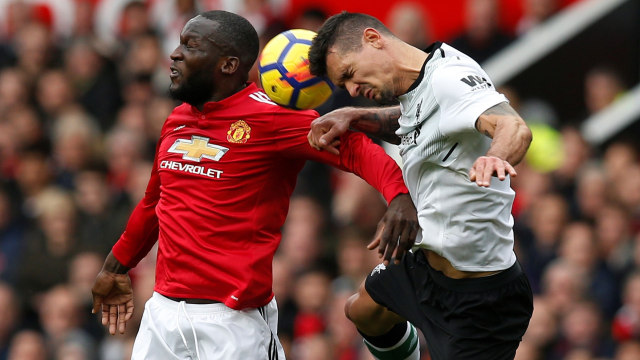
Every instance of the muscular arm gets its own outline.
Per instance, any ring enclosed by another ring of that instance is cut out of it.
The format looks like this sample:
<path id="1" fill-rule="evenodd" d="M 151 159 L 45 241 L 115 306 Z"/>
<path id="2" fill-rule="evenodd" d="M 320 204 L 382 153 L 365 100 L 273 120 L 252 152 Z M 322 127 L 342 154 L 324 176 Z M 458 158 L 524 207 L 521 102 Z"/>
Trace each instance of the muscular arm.
<path id="1" fill-rule="evenodd" d="M 352 121 L 351 126 L 352 129 L 363 132 L 367 134 L 393 144 L 400 144 L 400 139 L 395 133 L 399 126 L 398 120 L 401 114 L 400 107 L 395 105 L 394 107 L 380 108 L 372 108 L 354 109 L 357 113 L 357 117 Z"/>
<path id="2" fill-rule="evenodd" d="M 318 150 L 325 150 L 334 154 L 338 154 L 339 138 L 350 129 L 363 132 L 393 144 L 400 144 L 400 139 L 395 133 L 399 126 L 398 121 L 401 114 L 399 105 L 394 107 L 380 108 L 356 108 L 350 107 L 338 109 L 318 118 L 312 122 L 310 131 L 308 135 L 308 140 L 311 146 Z"/>
<path id="3" fill-rule="evenodd" d="M 469 173 L 469 178 L 480 186 L 488 187 L 492 176 L 497 176 L 500 180 L 504 180 L 507 173 L 511 176 L 516 176 L 517 174 L 513 166 L 519 163 L 524 156 L 532 140 L 532 134 L 524 121 L 508 103 L 504 102 L 490 108 L 477 118 L 475 125 L 478 131 L 493 139 L 489 149 L 486 154 L 475 161 Z"/>
<path id="4" fill-rule="evenodd" d="M 524 156 L 532 140 L 532 135 L 530 130 L 522 119 L 517 113 L 508 103 L 504 102 L 496 105 L 488 109 L 480 116 L 476 122 L 476 128 L 485 135 L 493 139 L 490 149 L 486 153 L 487 156 L 494 156 L 507 161 L 512 165 L 518 164 Z"/>

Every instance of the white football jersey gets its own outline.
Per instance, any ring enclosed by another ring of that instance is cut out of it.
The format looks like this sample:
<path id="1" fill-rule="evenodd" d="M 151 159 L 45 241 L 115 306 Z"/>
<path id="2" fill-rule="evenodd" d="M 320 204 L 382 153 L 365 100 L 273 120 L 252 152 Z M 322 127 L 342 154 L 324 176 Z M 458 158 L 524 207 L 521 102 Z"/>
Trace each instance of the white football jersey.
<path id="1" fill-rule="evenodd" d="M 515 193 L 511 188 L 509 178 L 502 181 L 493 176 L 490 187 L 481 187 L 469 180 L 469 170 L 478 157 L 485 155 L 491 143 L 491 139 L 475 129 L 475 122 L 482 113 L 491 107 L 507 100 L 504 96 L 496 91 L 488 76 L 473 59 L 446 44 L 436 43 L 428 50 L 429 54 L 420 76 L 406 94 L 399 97 L 402 112 L 398 134 L 401 138 L 400 152 L 403 160 L 403 175 L 413 201 L 417 207 L 421 232 L 416 240 L 416 246 L 431 250 L 448 259 L 455 268 L 462 271 L 490 271 L 508 269 L 516 260 L 513 248 L 513 220 L 511 211 Z"/>

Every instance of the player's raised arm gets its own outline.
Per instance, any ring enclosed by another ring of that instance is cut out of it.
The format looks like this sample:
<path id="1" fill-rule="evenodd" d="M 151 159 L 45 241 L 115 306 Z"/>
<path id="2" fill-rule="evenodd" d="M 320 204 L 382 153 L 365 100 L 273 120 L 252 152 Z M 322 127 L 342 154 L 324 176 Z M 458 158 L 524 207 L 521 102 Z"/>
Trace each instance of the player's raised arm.
<path id="1" fill-rule="evenodd" d="M 336 141 L 349 129 L 360 131 L 372 136 L 393 144 L 400 144 L 400 139 L 395 133 L 399 126 L 398 119 L 401 114 L 399 105 L 394 107 L 372 108 L 360 108 L 348 107 L 335 110 L 320 117 L 312 122 L 308 137 L 309 142 L 311 146 L 318 150 L 324 150 L 335 154 L 339 154 Z"/>
<path id="2" fill-rule="evenodd" d="M 517 175 L 513 166 L 517 165 L 523 158 L 532 140 L 532 134 L 524 121 L 508 103 L 504 102 L 491 107 L 479 116 L 476 122 L 476 127 L 478 131 L 493 139 L 490 147 L 486 154 L 475 161 L 469 173 L 469 178 L 480 186 L 489 187 L 492 176 L 497 176 L 500 180 L 504 180 L 507 174 L 513 177 Z"/>

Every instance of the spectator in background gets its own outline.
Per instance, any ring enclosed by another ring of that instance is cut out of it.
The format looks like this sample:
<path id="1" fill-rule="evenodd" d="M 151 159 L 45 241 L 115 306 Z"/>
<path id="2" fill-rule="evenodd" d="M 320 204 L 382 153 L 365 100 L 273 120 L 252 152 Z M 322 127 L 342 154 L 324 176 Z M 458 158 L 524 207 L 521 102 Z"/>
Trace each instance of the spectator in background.
<path id="1" fill-rule="evenodd" d="M 22 300 L 32 307 L 39 302 L 43 293 L 54 286 L 65 283 L 67 279 L 69 264 L 79 250 L 76 229 L 76 208 L 70 193 L 56 187 L 50 187 L 40 193 L 35 200 L 38 227 L 33 228 L 29 233 L 25 235 L 26 248 L 20 262 L 17 286 Z"/>
<path id="2" fill-rule="evenodd" d="M 94 281 L 102 266 L 103 255 L 92 251 L 83 251 L 74 256 L 69 265 L 69 269 L 67 285 L 81 309 L 82 319 L 82 326 L 90 335 L 96 339 L 100 339 L 103 334 L 102 328 L 94 318 L 88 318 L 87 314 L 91 313 L 92 304 L 91 289 Z"/>
<path id="3" fill-rule="evenodd" d="M 290 202 L 288 215 L 282 230 L 282 239 L 278 253 L 283 256 L 295 272 L 303 271 L 317 263 L 323 259 L 324 251 L 324 246 L 322 230 L 327 221 L 323 209 L 316 200 L 308 196 L 293 196 Z"/>
<path id="4" fill-rule="evenodd" d="M 560 337 L 551 352 L 549 359 L 554 360 L 561 360 L 566 359 L 577 350 L 586 352 L 592 357 L 601 357 L 608 358 L 613 356 L 614 347 L 610 337 L 608 336 L 603 323 L 602 315 L 597 305 L 587 301 L 582 301 L 572 304 L 562 316 Z"/>
<path id="5" fill-rule="evenodd" d="M 25 74 L 18 68 L 13 68 L 9 67 L 0 71 L 0 115 L 6 114 L 13 109 L 28 106 L 30 94 L 30 88 Z"/>
<path id="6" fill-rule="evenodd" d="M 585 103 L 588 115 L 592 115 L 602 110 L 611 104 L 626 90 L 626 86 L 617 71 L 609 67 L 604 66 L 600 66 L 594 68 L 587 72 L 584 82 L 584 91 Z"/>
<path id="7" fill-rule="evenodd" d="M 630 222 L 631 230 L 636 232 L 640 230 L 640 165 L 635 162 L 627 171 L 625 176 L 619 179 L 614 185 L 615 197 L 619 200 L 620 204 L 627 212 L 630 218 Z"/>
<path id="8" fill-rule="evenodd" d="M 331 211 L 338 225 L 353 225 L 359 228 L 366 234 L 374 234 L 377 226 L 377 222 L 385 211 L 385 206 L 384 202 L 377 194 L 374 189 L 361 179 L 348 173 L 340 172 L 335 175 L 337 185 L 334 191 Z"/>
<path id="9" fill-rule="evenodd" d="M 608 203 L 598 211 L 595 220 L 596 237 L 600 255 L 615 274 L 620 275 L 629 267 L 633 259 L 633 242 L 629 215 L 624 208 L 619 205 L 612 203 Z"/>
<path id="10" fill-rule="evenodd" d="M 116 193 L 124 191 L 134 166 L 147 156 L 145 143 L 139 140 L 144 139 L 144 135 L 123 127 L 120 126 L 112 128 L 106 135 L 105 142 L 105 154 L 108 170 L 108 176 L 109 184 Z"/>
<path id="11" fill-rule="evenodd" d="M 562 160 L 559 166 L 553 172 L 554 186 L 562 195 L 568 201 L 571 208 L 572 215 L 576 216 L 576 203 L 581 200 L 577 198 L 576 189 L 576 185 L 580 180 L 580 172 L 592 156 L 592 152 L 588 144 L 581 134 L 579 129 L 571 125 L 566 125 L 561 127 L 560 132 L 561 137 L 560 141 L 561 145 Z"/>
<path id="12" fill-rule="evenodd" d="M 573 218 L 593 222 L 599 210 L 604 207 L 608 199 L 608 185 L 606 177 L 606 173 L 602 167 L 594 164 L 583 167 L 576 178 L 575 197 L 575 202 L 573 212 Z"/>
<path id="13" fill-rule="evenodd" d="M 332 286 L 334 292 L 350 291 L 354 293 L 370 271 L 379 261 L 375 253 L 366 249 L 370 236 L 356 226 L 347 226 L 338 233 L 337 246 L 335 250 L 337 266 L 339 274 L 333 281 Z"/>
<path id="14" fill-rule="evenodd" d="M 499 8 L 497 0 L 466 0 L 465 17 L 466 20 L 464 32 L 450 41 L 449 44 L 460 51 L 470 56 L 480 64 L 505 47 L 512 41 L 512 37 L 501 30 L 499 26 Z"/>
<path id="15" fill-rule="evenodd" d="M 516 35 L 521 36 L 533 28 L 543 23 L 558 11 L 559 7 L 558 0 L 522 0 L 523 14 L 516 26 Z"/>
<path id="16" fill-rule="evenodd" d="M 84 244 L 83 248 L 97 252 L 103 258 L 108 254 L 117 236 L 121 233 L 121 229 L 126 225 L 131 208 L 128 203 L 114 196 L 107 179 L 107 169 L 103 163 L 91 163 L 80 170 L 75 177 L 73 186 L 75 190 L 73 194 L 78 208 L 78 231 L 80 243 Z M 87 289 L 91 290 L 92 284 Z"/>
<path id="17" fill-rule="evenodd" d="M 332 346 L 331 351 L 332 353 L 330 359 L 349 360 L 355 360 L 359 359 L 368 352 L 364 348 L 361 338 L 356 328 L 352 325 L 350 321 L 344 314 L 344 309 L 348 299 L 355 290 L 337 289 L 334 286 L 325 317 L 327 324 L 327 330 L 326 332 L 329 337 Z"/>
<path id="18" fill-rule="evenodd" d="M 327 13 L 323 9 L 315 7 L 311 7 L 304 10 L 293 22 L 292 29 L 305 29 L 317 32 L 327 18 Z"/>
<path id="19" fill-rule="evenodd" d="M 23 220 L 18 212 L 16 199 L 12 198 L 10 193 L 12 190 L 7 184 L 0 188 L 0 281 L 4 281 L 14 285 L 16 279 L 18 266 L 23 249 L 24 251 L 23 236 L 25 231 Z"/>
<path id="20" fill-rule="evenodd" d="M 21 208 L 23 215 L 30 219 L 36 218 L 36 197 L 52 182 L 54 169 L 52 162 L 48 156 L 50 152 L 48 144 L 43 143 L 39 143 L 25 148 L 20 151 L 19 161 L 16 165 L 15 174 L 15 180 L 18 190 L 18 199 L 22 204 Z"/>
<path id="21" fill-rule="evenodd" d="M 639 157 L 634 145 L 629 141 L 619 140 L 613 142 L 606 147 L 602 156 L 604 169 L 607 175 L 609 183 L 614 183 L 626 175 L 628 169 L 638 163 Z"/>
<path id="22" fill-rule="evenodd" d="M 293 355 L 300 352 L 304 353 L 305 345 L 301 340 L 325 333 L 326 325 L 325 315 L 331 294 L 330 279 L 330 275 L 326 271 L 319 267 L 306 269 L 296 277 L 293 292 L 293 296 L 298 310 L 294 319 L 292 351 Z"/>
<path id="23" fill-rule="evenodd" d="M 640 342 L 636 341 L 628 341 L 619 345 L 615 355 L 614 360 L 633 360 L 640 359 Z"/>
<path id="24" fill-rule="evenodd" d="M 560 196 L 556 194 L 550 193 L 541 196 L 535 199 L 524 222 L 514 230 L 519 241 L 519 246 L 523 253 L 523 257 L 520 259 L 531 283 L 534 293 L 538 293 L 540 290 L 541 279 L 545 270 L 549 264 L 557 255 L 558 246 L 563 228 L 568 220 L 568 207 L 566 201 Z"/>
<path id="25" fill-rule="evenodd" d="M 39 332 L 32 330 L 20 330 L 13 338 L 9 350 L 8 360 L 47 360 L 47 350 L 43 335 Z"/>
<path id="26" fill-rule="evenodd" d="M 22 106 L 13 109 L 6 114 L 5 118 L 8 125 L 13 130 L 16 142 L 19 149 L 22 149 L 33 146 L 46 140 L 45 137 L 49 134 L 45 134 L 42 122 L 40 120 L 37 113 L 33 107 L 27 106 Z M 8 177 L 14 177 L 11 172 Z"/>
<path id="27" fill-rule="evenodd" d="M 555 312 L 544 297 L 536 296 L 534 299 L 534 311 L 528 328 L 524 336 L 518 351 L 520 353 L 520 348 L 530 346 L 529 351 L 535 353 L 535 356 L 527 357 L 523 354 L 517 354 L 516 359 L 526 360 L 539 359 L 546 359 L 558 335 L 558 319 Z"/>
<path id="28" fill-rule="evenodd" d="M 9 349 L 10 341 L 21 320 L 21 315 L 19 301 L 14 289 L 8 283 L 0 282 L 0 359 L 6 360 Z"/>
<path id="29" fill-rule="evenodd" d="M 557 318 L 569 311 L 575 304 L 584 299 L 587 289 L 587 285 L 580 276 L 579 272 L 573 265 L 561 260 L 555 260 L 545 267 L 541 285 L 542 290 L 541 295 L 548 305 L 551 312 Z"/>
<path id="30" fill-rule="evenodd" d="M 41 119 L 44 121 L 44 125 L 46 130 L 51 132 L 51 128 L 59 116 L 67 112 L 76 111 L 83 111 L 75 101 L 75 92 L 71 80 L 63 70 L 59 69 L 52 69 L 46 71 L 38 78 L 35 91 L 37 104 Z"/>
<path id="31" fill-rule="evenodd" d="M 612 322 L 612 336 L 617 342 L 622 343 L 631 340 L 640 340 L 640 271 L 634 269 L 627 277 L 624 283 L 622 296 L 623 304 L 617 311 Z"/>
<path id="32" fill-rule="evenodd" d="M 386 23 L 395 36 L 407 43 L 420 49 L 426 49 L 430 42 L 429 21 L 426 13 L 423 7 L 420 3 L 412 1 L 402 1 L 394 4 L 387 15 Z"/>
<path id="33" fill-rule="evenodd" d="M 25 74 L 28 84 L 33 84 L 37 77 L 44 72 L 47 68 L 60 63 L 59 55 L 59 50 L 54 44 L 51 33 L 45 26 L 37 22 L 31 22 L 21 27 L 13 39 L 13 48 L 17 58 L 16 66 Z"/>
<path id="34" fill-rule="evenodd" d="M 74 178 L 78 172 L 98 155 L 98 146 L 100 142 L 100 133 L 97 125 L 89 115 L 78 108 L 71 111 L 65 112 L 58 117 L 52 127 L 51 132 L 53 152 L 52 156 L 57 170 L 56 177 L 56 183 L 61 186 L 67 189 L 73 189 Z"/>
<path id="35" fill-rule="evenodd" d="M 44 295 L 38 310 L 39 314 L 40 323 L 44 332 L 46 342 L 49 354 L 56 354 L 63 347 L 67 347 L 71 344 L 79 346 L 84 353 L 90 355 L 85 360 L 93 360 L 93 355 L 96 353 L 93 339 L 81 328 L 81 324 L 86 321 L 88 313 L 82 311 L 82 307 L 72 290 L 67 285 L 60 285 L 50 289 Z"/>
<path id="36" fill-rule="evenodd" d="M 98 121 L 101 129 L 105 130 L 111 127 L 116 111 L 121 104 L 120 90 L 117 75 L 108 60 L 99 53 L 94 38 L 75 38 L 65 52 L 64 61 L 65 74 L 70 80 L 75 98 L 85 111 Z"/>
<path id="37" fill-rule="evenodd" d="M 561 258 L 576 269 L 586 285 L 588 298 L 592 300 L 599 308 L 600 312 L 607 318 L 611 318 L 619 306 L 619 292 L 618 283 L 614 275 L 605 262 L 600 258 L 592 226 L 584 222 L 575 222 L 565 225 L 558 252 Z"/>

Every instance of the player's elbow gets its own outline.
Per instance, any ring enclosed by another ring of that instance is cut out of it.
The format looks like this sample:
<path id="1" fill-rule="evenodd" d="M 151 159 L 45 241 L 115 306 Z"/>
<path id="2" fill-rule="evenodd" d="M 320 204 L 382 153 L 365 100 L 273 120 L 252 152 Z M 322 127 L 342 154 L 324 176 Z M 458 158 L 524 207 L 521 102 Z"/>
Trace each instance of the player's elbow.
<path id="1" fill-rule="evenodd" d="M 520 117 L 517 121 L 517 132 L 516 130 L 514 145 L 515 143 L 516 148 L 512 155 L 514 155 L 512 159 L 510 159 L 510 163 L 515 166 L 517 164 L 523 159 L 532 141 L 533 137 L 531 130 Z"/>
<path id="2" fill-rule="evenodd" d="M 533 139 L 532 131 L 522 119 L 519 119 L 518 123 L 519 127 L 518 131 L 519 135 L 520 138 L 525 149 L 526 151 L 530 145 Z"/>

